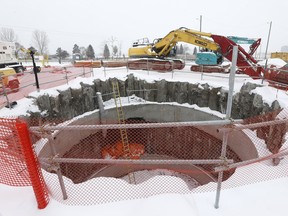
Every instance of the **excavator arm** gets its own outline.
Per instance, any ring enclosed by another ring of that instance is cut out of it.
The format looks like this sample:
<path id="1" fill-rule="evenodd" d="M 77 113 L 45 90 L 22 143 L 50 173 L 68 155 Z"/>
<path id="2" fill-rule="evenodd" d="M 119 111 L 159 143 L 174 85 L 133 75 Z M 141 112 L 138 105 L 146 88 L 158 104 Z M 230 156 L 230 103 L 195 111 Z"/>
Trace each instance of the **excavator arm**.
<path id="1" fill-rule="evenodd" d="M 170 51 L 173 49 L 178 42 L 182 42 L 194 45 L 210 50 L 217 52 L 221 51 L 219 45 L 213 41 L 203 37 L 210 37 L 211 39 L 212 34 L 208 33 L 201 32 L 189 29 L 183 27 L 176 30 L 169 32 L 165 37 L 158 39 L 156 43 L 148 44 L 146 46 L 142 44 L 138 46 L 137 45 L 130 48 L 128 53 L 130 57 L 134 58 L 145 57 L 149 58 L 150 57 L 159 57 L 161 58 L 169 56 Z"/>
<path id="2" fill-rule="evenodd" d="M 218 44 L 213 41 L 209 40 L 203 37 L 211 37 L 212 34 L 197 31 L 189 29 L 183 27 L 176 30 L 172 31 L 163 38 L 157 43 L 152 46 L 152 50 L 156 52 L 160 56 L 168 56 L 168 55 L 173 47 L 179 42 L 183 42 L 201 47 L 205 49 L 211 50 L 216 52 L 220 52 L 220 48 Z"/>

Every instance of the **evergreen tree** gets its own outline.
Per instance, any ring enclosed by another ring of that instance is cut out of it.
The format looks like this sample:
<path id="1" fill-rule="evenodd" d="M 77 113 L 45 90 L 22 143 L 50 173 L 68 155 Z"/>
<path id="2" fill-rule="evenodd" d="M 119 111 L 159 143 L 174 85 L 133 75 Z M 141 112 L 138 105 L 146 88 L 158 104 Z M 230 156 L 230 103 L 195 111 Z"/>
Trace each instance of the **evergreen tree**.
<path id="1" fill-rule="evenodd" d="M 116 56 L 118 52 L 118 47 L 117 46 L 113 46 L 113 55 Z"/>
<path id="2" fill-rule="evenodd" d="M 72 51 L 73 54 L 79 54 L 80 53 L 80 49 L 78 45 L 76 44 L 75 43 Z"/>
<path id="3" fill-rule="evenodd" d="M 107 44 L 105 44 L 104 49 L 103 55 L 105 59 L 108 59 L 110 56 L 110 52 Z"/>
<path id="4" fill-rule="evenodd" d="M 180 54 L 184 54 L 184 51 L 182 43 L 180 46 L 179 53 Z"/>
<path id="5" fill-rule="evenodd" d="M 197 53 L 197 49 L 198 48 L 194 47 L 193 55 L 196 55 Z"/>
<path id="6" fill-rule="evenodd" d="M 79 47 L 80 53 L 82 58 L 85 59 L 86 59 L 87 55 L 86 57 L 86 51 L 87 49 L 86 48 L 82 46 L 83 47 Z"/>
<path id="7" fill-rule="evenodd" d="M 95 57 L 94 49 L 93 49 L 92 45 L 90 45 L 87 47 L 86 54 L 87 58 L 90 59 L 94 59 Z"/>
<path id="8" fill-rule="evenodd" d="M 15 42 L 15 49 L 16 47 L 15 54 L 16 58 L 20 57 L 19 56 L 20 51 L 21 53 L 21 48 L 23 47 L 19 42 Z"/>

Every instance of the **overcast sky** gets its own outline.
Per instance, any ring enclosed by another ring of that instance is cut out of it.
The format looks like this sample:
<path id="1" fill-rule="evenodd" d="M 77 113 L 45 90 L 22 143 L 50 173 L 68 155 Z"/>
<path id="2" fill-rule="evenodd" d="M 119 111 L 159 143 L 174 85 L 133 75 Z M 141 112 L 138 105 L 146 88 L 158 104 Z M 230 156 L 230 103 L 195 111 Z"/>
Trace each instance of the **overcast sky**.
<path id="1" fill-rule="evenodd" d="M 86 47 L 90 44 L 93 46 L 96 54 L 103 53 L 103 44 L 112 39 L 117 39 L 114 44 L 119 46 L 123 53 L 127 53 L 129 46 L 137 39 L 145 37 L 149 38 L 151 42 L 156 38 L 163 37 L 172 30 L 182 27 L 198 30 L 200 29 L 200 16 L 202 16 L 202 31 L 225 36 L 240 36 L 252 38 L 262 38 L 262 44 L 259 49 L 264 53 L 266 48 L 270 23 L 272 21 L 270 40 L 268 48 L 268 52 L 280 51 L 282 46 L 288 45 L 287 15 L 288 1 L 284 0 L 275 0 L 271 1 L 265 0 L 243 0 L 239 1 L 223 0 L 208 0 L 204 1 L 188 0 L 142 0 L 140 1 L 134 0 L 48 0 L 44 1 L 34 0 L 9 0 L 1 2 L 1 11 L 0 28 L 10 28 L 14 29 L 20 43 L 26 47 L 33 46 L 32 41 L 32 32 L 36 29 L 47 33 L 49 40 L 49 54 L 55 54 L 58 46 L 71 53 L 74 44 Z"/>

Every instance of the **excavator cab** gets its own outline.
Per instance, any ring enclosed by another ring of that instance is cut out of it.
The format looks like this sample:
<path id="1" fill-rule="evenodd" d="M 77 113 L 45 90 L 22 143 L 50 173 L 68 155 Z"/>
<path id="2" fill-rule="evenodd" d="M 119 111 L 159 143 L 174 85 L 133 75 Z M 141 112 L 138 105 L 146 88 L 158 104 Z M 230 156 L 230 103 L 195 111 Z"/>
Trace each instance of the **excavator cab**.
<path id="1" fill-rule="evenodd" d="M 151 43 L 150 43 L 148 38 L 144 37 L 146 38 L 143 38 L 139 39 L 134 42 L 133 43 L 132 47 L 144 46 L 151 45 Z"/>
<path id="2" fill-rule="evenodd" d="M 200 52 L 196 54 L 196 58 L 195 63 L 199 65 L 218 65 L 222 64 L 223 60 L 223 56 L 220 54 L 215 52 L 207 51 L 203 51 L 205 52 Z"/>

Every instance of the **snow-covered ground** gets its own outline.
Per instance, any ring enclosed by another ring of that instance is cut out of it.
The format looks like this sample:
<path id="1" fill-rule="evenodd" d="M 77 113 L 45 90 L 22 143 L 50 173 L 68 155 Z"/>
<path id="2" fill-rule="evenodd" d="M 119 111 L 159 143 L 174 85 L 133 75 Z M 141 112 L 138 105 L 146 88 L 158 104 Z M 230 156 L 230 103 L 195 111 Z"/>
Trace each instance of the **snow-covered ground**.
<path id="1" fill-rule="evenodd" d="M 264 175 L 272 175 L 276 179 L 263 182 L 251 184 L 223 190 L 220 197 L 220 208 L 215 210 L 214 206 L 216 193 L 214 192 L 179 194 L 171 192 L 167 194 L 157 195 L 146 198 L 87 206 L 69 206 L 52 199 L 47 207 L 42 210 L 38 210 L 33 191 L 31 187 L 13 187 L 4 185 L 0 185 L 0 216 L 16 216 L 20 215 L 27 216 L 69 215 L 74 216 L 83 215 L 87 216 L 94 215 L 113 215 L 124 216 L 160 215 L 170 216 L 174 215 L 219 216 L 258 215 L 265 216 L 272 215 L 283 216 L 288 214 L 287 201 L 288 203 L 288 177 L 277 176 L 279 167 L 268 166 L 267 163 L 262 162 L 239 168 L 231 178 L 223 183 L 223 187 L 231 185 L 239 185 L 238 181 L 248 174 L 249 178 L 257 180 L 257 176 Z M 133 71 L 135 77 L 152 82 L 163 79 L 171 81 L 180 81 L 203 84 L 209 81 L 209 85 L 217 87 L 221 86 L 228 88 L 228 75 L 213 74 L 213 76 L 204 75 L 204 77 L 199 73 L 184 72 L 166 73 L 162 73 L 142 71 Z M 36 96 L 40 94 L 58 95 L 57 89 L 76 88 L 80 86 L 79 82 L 91 83 L 94 78 L 105 79 L 112 77 L 116 77 L 119 79 L 126 79 L 127 75 L 132 71 L 127 72 L 125 68 L 118 70 L 108 70 L 104 72 L 102 68 L 94 70 L 94 77 L 88 78 L 77 78 L 66 85 L 51 89 L 31 93 L 30 96 Z M 254 90 L 254 91 L 263 96 L 264 101 L 270 104 L 277 98 L 282 107 L 288 107 L 288 96 L 286 92 L 274 89 L 265 85 Z M 15 116 L 26 114 L 27 110 L 35 110 L 39 109 L 33 103 L 32 99 L 24 98 L 18 101 L 18 105 L 11 110 L 6 108 L 0 109 L 0 116 Z M 242 74 L 241 77 L 236 78 L 234 92 L 238 92 L 244 82 L 255 82 L 261 84 L 261 80 L 254 80 Z M 288 169 L 287 157 L 281 160 L 281 169 Z M 181 179 L 173 179 L 180 187 L 183 183 Z M 153 190 L 153 184 L 147 185 L 147 189 Z M 113 184 L 112 189 L 117 190 L 118 184 Z M 131 185 L 126 191 L 133 190 L 134 185 Z M 207 108 L 199 108 L 207 112 L 211 111 Z M 155 175 L 150 182 L 153 183 L 153 179 L 159 178 Z M 282 148 L 287 148 L 287 140 L 286 143 Z M 211 185 L 206 185 L 205 187 L 211 187 Z M 107 102 L 107 106 L 112 105 Z M 262 173 L 257 175 L 258 171 Z M 117 182 L 112 179 L 111 182 Z"/>

